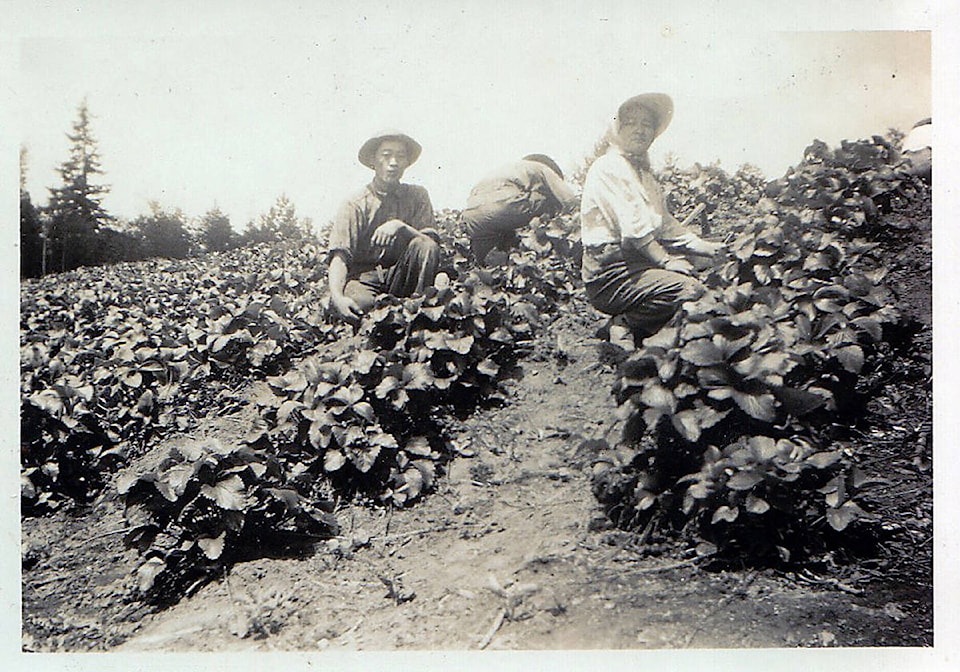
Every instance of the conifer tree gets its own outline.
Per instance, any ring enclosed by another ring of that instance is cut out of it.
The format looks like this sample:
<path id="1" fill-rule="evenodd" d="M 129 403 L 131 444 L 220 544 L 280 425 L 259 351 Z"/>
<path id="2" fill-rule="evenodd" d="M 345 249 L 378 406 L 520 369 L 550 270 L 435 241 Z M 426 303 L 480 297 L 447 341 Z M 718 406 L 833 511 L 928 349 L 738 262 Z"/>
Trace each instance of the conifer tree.
<path id="1" fill-rule="evenodd" d="M 78 107 L 78 115 L 72 130 L 67 136 L 71 143 L 70 156 L 58 169 L 62 182 L 62 186 L 50 189 L 51 196 L 48 208 L 51 219 L 51 254 L 54 266 L 63 271 L 85 264 L 98 263 L 96 235 L 100 227 L 113 219 L 101 205 L 102 198 L 110 191 L 108 187 L 97 182 L 97 177 L 103 175 L 97 143 L 91 128 L 91 118 L 85 98 Z"/>
<path id="2" fill-rule="evenodd" d="M 295 206 L 285 194 L 281 194 L 276 200 L 268 212 L 260 215 L 256 224 L 252 221 L 248 223 L 243 235 L 245 244 L 282 241 L 301 241 L 313 239 L 312 223 L 309 218 L 297 218 Z"/>
<path id="3" fill-rule="evenodd" d="M 200 225 L 200 238 L 205 250 L 209 252 L 215 252 L 229 250 L 237 245 L 237 236 L 232 227 L 228 216 L 215 206 L 203 216 Z"/>
<path id="4" fill-rule="evenodd" d="M 20 275 L 28 277 L 37 277 L 43 273 L 43 234 L 41 220 L 37 209 L 33 204 L 26 186 L 28 152 L 26 146 L 20 146 Z"/>

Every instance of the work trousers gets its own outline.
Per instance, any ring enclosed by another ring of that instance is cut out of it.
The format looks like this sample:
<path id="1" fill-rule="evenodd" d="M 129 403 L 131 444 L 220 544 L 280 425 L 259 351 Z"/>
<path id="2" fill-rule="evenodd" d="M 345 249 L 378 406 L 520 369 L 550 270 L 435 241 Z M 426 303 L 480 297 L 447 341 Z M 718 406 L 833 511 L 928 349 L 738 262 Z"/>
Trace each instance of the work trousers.
<path id="1" fill-rule="evenodd" d="M 588 299 L 596 309 L 613 316 L 622 316 L 636 337 L 643 338 L 657 332 L 673 315 L 682 302 L 698 298 L 704 292 L 704 285 L 691 276 L 657 267 L 652 261 L 641 258 L 625 258 L 619 243 L 611 243 L 598 246 L 585 246 L 583 255 L 582 274 Z"/>
<path id="2" fill-rule="evenodd" d="M 515 197 L 484 203 L 463 211 L 461 216 L 465 229 L 471 240 L 471 252 L 476 262 L 482 264 L 490 251 L 495 247 L 506 251 L 517 244 L 518 237 L 516 231 L 520 228 L 527 225 L 537 213 L 533 212 L 529 199 L 518 193 Z"/>
<path id="3" fill-rule="evenodd" d="M 348 280 L 344 288 L 344 294 L 356 301 L 362 311 L 367 311 L 373 306 L 379 294 L 388 294 L 399 297 L 407 297 L 421 293 L 425 288 L 434 285 L 440 258 L 440 247 L 430 236 L 420 233 L 405 243 L 398 241 L 393 244 L 406 246 L 395 251 L 400 255 L 396 263 L 386 268 L 379 266 Z"/>

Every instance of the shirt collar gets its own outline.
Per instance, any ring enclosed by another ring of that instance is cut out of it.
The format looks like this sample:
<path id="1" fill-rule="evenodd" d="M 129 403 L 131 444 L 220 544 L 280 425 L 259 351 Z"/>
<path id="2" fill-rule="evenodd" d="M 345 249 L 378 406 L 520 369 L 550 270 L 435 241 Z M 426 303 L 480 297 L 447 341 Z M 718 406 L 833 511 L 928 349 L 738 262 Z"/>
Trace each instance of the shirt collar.
<path id="1" fill-rule="evenodd" d="M 628 153 L 616 144 L 611 144 L 611 150 L 619 154 L 636 170 L 638 174 L 642 174 L 651 170 L 648 154 L 637 155 Z"/>
<path id="2" fill-rule="evenodd" d="M 396 195 L 402 185 L 398 184 L 396 188 L 391 191 L 384 191 L 377 188 L 374 182 L 372 182 L 367 185 L 368 190 L 381 201 L 391 194 Z"/>

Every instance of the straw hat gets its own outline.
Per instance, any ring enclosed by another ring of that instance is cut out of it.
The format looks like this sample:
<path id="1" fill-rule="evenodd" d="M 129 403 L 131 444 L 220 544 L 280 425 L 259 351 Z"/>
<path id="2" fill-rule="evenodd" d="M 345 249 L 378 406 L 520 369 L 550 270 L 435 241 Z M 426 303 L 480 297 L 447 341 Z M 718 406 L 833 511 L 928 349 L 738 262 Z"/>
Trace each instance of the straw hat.
<path id="1" fill-rule="evenodd" d="M 406 145 L 409 162 L 410 166 L 419 158 L 422 148 L 420 144 L 407 135 L 397 130 L 389 129 L 381 132 L 367 140 L 361 147 L 358 153 L 358 158 L 360 163 L 374 170 L 374 157 L 381 143 L 386 140 L 397 140 L 402 142 Z"/>
<path id="2" fill-rule="evenodd" d="M 647 93 L 634 96 L 626 100 L 619 106 L 615 122 L 615 129 L 619 129 L 619 120 L 634 108 L 644 108 L 653 114 L 657 120 L 656 136 L 660 135 L 668 127 L 673 115 L 673 101 L 668 95 L 660 93 Z"/>

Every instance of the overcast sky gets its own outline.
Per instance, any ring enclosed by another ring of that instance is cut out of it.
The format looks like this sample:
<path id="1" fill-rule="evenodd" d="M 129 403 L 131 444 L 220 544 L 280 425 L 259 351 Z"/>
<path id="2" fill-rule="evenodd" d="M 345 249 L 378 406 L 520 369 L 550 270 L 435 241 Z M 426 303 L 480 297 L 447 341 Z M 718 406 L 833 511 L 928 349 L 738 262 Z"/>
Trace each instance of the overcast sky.
<path id="1" fill-rule="evenodd" d="M 800 159 L 804 147 L 816 137 L 832 144 L 909 126 L 931 113 L 930 18 L 921 2 L 896 1 L 828 3 L 726 2 L 517 2 L 410 2 L 222 3 L 92 3 L 72 12 L 28 9 L 17 47 L 20 140 L 29 150 L 27 187 L 36 203 L 47 203 L 48 188 L 60 184 L 55 170 L 68 155 L 68 132 L 84 97 L 88 103 L 110 193 L 103 202 L 110 213 L 129 219 L 147 212 L 150 199 L 197 217 L 217 204 L 240 230 L 284 192 L 304 215 L 322 225 L 344 198 L 372 177 L 356 160 L 357 149 L 368 136 L 381 128 L 398 127 L 422 142 L 424 153 L 404 179 L 427 186 L 436 208 L 461 208 L 473 183 L 495 166 L 531 152 L 550 153 L 568 173 L 587 155 L 622 100 L 641 91 L 662 91 L 675 98 L 675 122 L 650 150 L 656 166 L 671 152 L 685 165 L 718 161 L 730 171 L 748 161 L 775 178 Z"/>
<path id="2" fill-rule="evenodd" d="M 956 77 L 957 7 L 955 0 L 622 0 L 520 0 L 304 1 L 144 0 L 136 3 L 0 0 L 0 164 L 4 288 L 17 288 L 17 145 L 29 147 L 29 190 L 36 203 L 47 203 L 47 188 L 58 184 L 55 168 L 68 157 L 67 133 L 83 97 L 88 101 L 111 193 L 104 202 L 109 212 L 129 219 L 146 212 L 151 199 L 196 217 L 218 204 L 240 230 L 284 192 L 318 225 L 329 219 L 341 199 L 367 182 L 371 173 L 356 162 L 356 151 L 369 134 L 383 127 L 400 127 L 421 141 L 425 151 L 406 177 L 429 188 L 436 207 L 461 207 L 472 184 L 490 168 L 528 152 L 551 153 L 568 172 L 587 154 L 623 99 L 638 92 L 663 91 L 676 100 L 675 121 L 651 151 L 656 165 L 671 151 L 685 164 L 720 160 L 729 170 L 750 161 L 774 178 L 799 160 L 802 150 L 815 137 L 834 144 L 911 125 L 934 110 L 938 119 L 960 119 L 960 78 Z M 959 463 L 949 449 L 960 429 L 954 389 L 960 376 L 960 301 L 953 291 L 960 241 L 954 220 L 960 205 L 954 131 L 944 122 L 934 129 L 938 144 L 934 222 L 936 394 L 935 446 L 940 447 L 936 475 L 937 539 L 937 591 L 940 607 L 960 593 L 960 584 L 948 561 L 960 552 L 957 526 Z M 17 365 L 13 356 L 2 359 L 0 409 L 7 442 L 0 451 L 0 499 L 8 502 L 0 533 L 6 549 L 17 549 Z M 3 651 L 19 651 L 19 611 L 13 598 L 1 608 Z M 0 592 L 16 596 L 21 562 L 16 551 L 0 555 Z M 956 608 L 936 618 L 938 650 L 952 646 Z M 131 669 L 131 662 L 70 659 L 77 668 Z M 0 314 L 17 314 L 19 291 L 0 292 Z M 876 669 L 914 669 L 896 661 L 899 652 L 885 651 Z M 0 332 L 7 353 L 17 349 L 17 330 L 12 322 Z"/>

